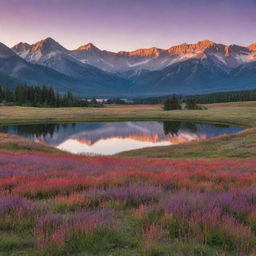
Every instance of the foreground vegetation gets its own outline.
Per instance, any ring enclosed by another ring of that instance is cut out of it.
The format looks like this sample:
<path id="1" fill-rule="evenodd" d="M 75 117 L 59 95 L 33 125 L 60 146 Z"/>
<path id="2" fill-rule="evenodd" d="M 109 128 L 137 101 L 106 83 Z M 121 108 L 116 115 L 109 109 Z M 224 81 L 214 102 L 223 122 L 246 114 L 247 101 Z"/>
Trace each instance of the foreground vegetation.
<path id="1" fill-rule="evenodd" d="M 1 152 L 0 157 L 1 168 L 0 177 L 0 249 L 3 255 L 120 255 L 167 256 L 196 255 L 253 255 L 256 247 L 256 219 L 255 215 L 256 203 L 256 160 L 249 159 L 189 160 L 174 160 L 142 159 L 136 160 L 105 157 L 86 157 L 66 155 L 37 153 L 29 154 L 20 153 L 18 154 Z"/>

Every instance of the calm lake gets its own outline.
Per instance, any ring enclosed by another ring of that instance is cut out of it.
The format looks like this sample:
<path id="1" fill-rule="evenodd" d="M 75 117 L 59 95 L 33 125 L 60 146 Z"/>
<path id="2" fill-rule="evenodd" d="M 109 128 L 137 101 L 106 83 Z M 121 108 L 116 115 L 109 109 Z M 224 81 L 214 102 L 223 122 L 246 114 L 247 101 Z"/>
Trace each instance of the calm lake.
<path id="1" fill-rule="evenodd" d="M 0 132 L 5 132 L 48 144 L 62 150 L 77 154 L 88 154 L 111 155 L 121 152 L 136 149 L 147 147 L 170 145 L 188 142 L 194 140 L 202 140 L 220 135 L 236 133 L 244 129 L 236 126 L 184 122 L 170 121 L 159 122 L 161 121 L 130 121 L 128 122 L 110 122 L 88 123 L 62 124 L 48 124 L 0 126 Z"/>

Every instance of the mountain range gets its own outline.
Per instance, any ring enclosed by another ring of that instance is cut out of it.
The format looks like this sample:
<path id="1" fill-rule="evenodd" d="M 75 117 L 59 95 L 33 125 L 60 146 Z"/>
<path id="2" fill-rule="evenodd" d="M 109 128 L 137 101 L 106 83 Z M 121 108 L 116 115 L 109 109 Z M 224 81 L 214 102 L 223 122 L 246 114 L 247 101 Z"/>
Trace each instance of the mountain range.
<path id="1" fill-rule="evenodd" d="M 75 94 L 83 96 L 152 96 L 170 94 L 200 94 L 212 92 L 251 89 L 256 89 L 256 43 L 245 47 L 237 45 L 229 45 L 219 44 L 208 40 L 200 41 L 195 44 L 183 44 L 165 49 L 160 49 L 155 47 L 128 52 L 122 51 L 116 53 L 99 49 L 91 43 L 81 46 L 73 51 L 67 49 L 51 38 L 47 38 L 34 44 L 20 43 L 10 49 L 0 42 L 0 84 L 13 88 L 18 83 L 25 83 L 36 85 L 46 84 L 53 87 L 61 93 L 71 89 Z"/>

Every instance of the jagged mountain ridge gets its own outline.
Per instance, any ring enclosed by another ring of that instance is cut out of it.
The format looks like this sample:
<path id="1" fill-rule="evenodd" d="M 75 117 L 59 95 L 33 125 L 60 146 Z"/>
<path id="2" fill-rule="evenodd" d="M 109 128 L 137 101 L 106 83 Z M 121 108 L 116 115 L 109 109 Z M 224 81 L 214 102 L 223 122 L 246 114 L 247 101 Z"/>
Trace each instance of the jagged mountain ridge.
<path id="1" fill-rule="evenodd" d="M 218 44 L 208 40 L 200 41 L 194 44 L 183 44 L 165 49 L 160 49 L 155 47 L 146 49 L 140 49 L 129 52 L 122 51 L 117 53 L 108 51 L 101 50 L 91 43 L 83 45 L 74 50 L 68 50 L 51 38 L 48 38 L 32 45 L 25 43 L 20 43 L 12 48 L 14 52 L 30 64 L 35 64 L 46 67 L 70 78 L 76 80 L 74 85 L 79 87 L 82 94 L 105 95 L 126 95 L 130 96 L 147 95 L 158 95 L 174 93 L 185 94 L 201 93 L 256 88 L 256 43 L 245 47 L 237 45 L 230 45 Z"/>
<path id="2" fill-rule="evenodd" d="M 129 82 L 127 80 L 113 74 L 108 73 L 89 65 L 85 65 L 77 61 L 78 60 L 73 61 L 73 58 L 68 55 L 62 54 L 62 49 L 58 47 L 58 53 L 50 58 L 46 59 L 43 65 L 40 62 L 39 64 L 30 62 L 22 58 L 6 46 L 0 43 L 0 82 L 7 86 L 13 87 L 18 83 L 26 83 L 34 85 L 41 85 L 45 84 L 54 88 L 61 93 L 65 92 L 70 88 L 75 94 L 85 96 L 85 95 L 92 96 L 96 94 L 103 94 L 107 95 L 115 93 L 116 91 L 123 92 L 129 86 Z M 45 56 L 49 54 L 48 50 L 44 49 Z M 49 60 L 49 66 L 47 63 Z"/>
<path id="3" fill-rule="evenodd" d="M 53 55 L 60 53 L 64 53 L 72 57 L 82 63 L 91 65 L 108 72 L 124 72 L 130 70 L 146 69 L 152 71 L 162 69 L 174 64 L 194 58 L 212 58 L 222 62 L 230 68 L 236 67 L 244 63 L 256 60 L 256 43 L 246 47 L 235 45 L 226 46 L 228 45 L 218 44 L 208 40 L 200 41 L 195 44 L 186 44 L 186 43 L 166 49 L 161 49 L 154 47 L 146 49 L 140 49 L 129 52 L 121 51 L 116 53 L 108 51 L 101 50 L 91 43 L 81 46 L 75 50 L 69 51 L 50 38 L 39 42 L 31 46 L 29 52 L 27 49 L 27 44 L 22 45 L 21 43 L 13 47 L 13 50 L 22 57 L 31 62 L 42 64 Z M 49 44 L 48 48 L 55 48 L 50 45 L 55 45 L 56 50 L 49 51 L 47 55 L 42 51 Z"/>
<path id="4" fill-rule="evenodd" d="M 74 79 L 78 79 L 80 84 L 87 88 L 87 94 L 91 89 L 100 94 L 104 92 L 104 94 L 111 93 L 112 90 L 122 92 L 129 87 L 129 83 L 127 80 L 112 73 L 106 72 L 92 65 L 87 64 L 80 61 L 71 54 L 67 49 L 62 46 L 57 42 L 51 38 L 47 38 L 32 45 L 30 45 L 29 50 L 22 51 L 23 45 L 18 45 L 12 48 L 19 55 L 29 62 L 40 65 L 45 66 L 70 77 Z M 93 49 L 93 45 L 88 44 L 80 49 L 85 49 L 96 52 L 94 51 L 97 49 Z"/>
<path id="5" fill-rule="evenodd" d="M 41 84 L 48 84 L 52 86 L 61 91 L 65 91 L 65 83 L 70 85 L 77 82 L 76 79 L 71 79 L 70 77 L 66 76 L 46 67 L 39 65 L 30 63 L 23 59 L 13 52 L 13 51 L 3 44 L 0 44 L 0 72 L 1 76 L 5 78 L 7 85 L 13 85 L 14 81 L 16 82 L 29 83 L 36 85 Z"/>

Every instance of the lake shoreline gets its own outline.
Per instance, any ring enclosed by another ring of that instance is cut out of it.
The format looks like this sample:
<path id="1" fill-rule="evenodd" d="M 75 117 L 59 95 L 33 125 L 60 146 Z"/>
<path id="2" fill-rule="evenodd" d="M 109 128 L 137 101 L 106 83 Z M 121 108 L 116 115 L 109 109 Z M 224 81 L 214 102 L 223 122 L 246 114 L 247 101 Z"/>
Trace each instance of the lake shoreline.
<path id="1" fill-rule="evenodd" d="M 0 130 L 13 135 L 20 136 L 35 142 L 40 142 L 61 150 L 75 154 L 94 155 L 115 155 L 124 152 L 152 147 L 167 146 L 172 146 L 185 143 L 192 141 L 201 141 L 223 135 L 234 134 L 243 130 L 243 128 L 238 126 L 211 124 L 203 122 L 179 121 L 121 121 L 117 122 L 95 122 L 75 123 L 69 124 L 65 123 L 47 124 L 8 125 L 0 126 Z"/>
<path id="2" fill-rule="evenodd" d="M 223 103 L 207 105 L 208 110 L 191 111 L 187 110 L 173 111 L 163 111 L 159 105 L 119 106 L 115 106 L 98 109 L 92 116 L 92 109 L 73 108 L 57 109 L 43 109 L 23 107 L 0 107 L 0 125 L 36 123 L 54 123 L 58 122 L 71 123 L 77 122 L 108 121 L 108 122 L 115 121 L 162 121 L 166 120 L 171 121 L 184 121 L 203 122 L 211 124 L 238 125 L 245 128 L 251 128 L 256 126 L 256 102 L 242 102 L 238 103 Z M 244 142 L 245 149 L 241 149 L 242 153 L 238 151 L 233 157 L 235 157 L 241 153 L 244 157 L 248 156 L 255 157 L 254 153 L 256 142 L 256 133 L 255 129 L 246 129 L 243 133 L 235 136 L 229 135 L 213 140 L 214 142 L 211 146 L 207 145 L 208 139 L 204 142 L 194 142 L 191 150 L 200 147 L 204 149 L 208 148 L 212 150 L 216 145 L 224 149 L 214 156 L 215 157 L 221 157 L 221 154 L 225 154 L 227 147 L 232 149 L 238 145 L 240 140 Z M 128 151 L 131 153 L 118 154 L 119 157 L 123 156 L 127 157 L 131 156 L 135 153 L 137 157 L 175 157 L 175 155 L 165 154 L 160 156 L 156 151 L 151 152 L 151 148 L 143 148 L 140 152 L 136 151 Z M 203 152 L 198 152 L 198 154 L 185 154 L 182 149 L 177 157 L 201 157 Z M 13 149 L 11 149 L 6 144 L 2 144 L 1 149 L 8 148 L 15 151 L 15 140 L 13 137 L 12 141 Z M 171 151 L 176 150 L 176 146 L 180 150 L 180 145 L 167 146 Z M 160 148 L 156 147 L 155 150 L 166 150 L 166 147 Z M 34 119 L 35 114 L 38 118 L 39 113 L 41 113 L 40 119 Z M 25 151 L 34 150 L 32 144 L 30 150 L 25 147 Z M 209 157 L 213 157 L 208 151 Z M 150 151 L 150 155 L 145 153 Z M 204 153 L 203 157 L 208 157 Z M 81 118 L 81 112 L 84 115 Z M 49 114 L 45 113 L 50 110 Z M 19 151 L 23 149 L 19 147 Z M 49 150 L 52 151 L 51 146 Z"/>

